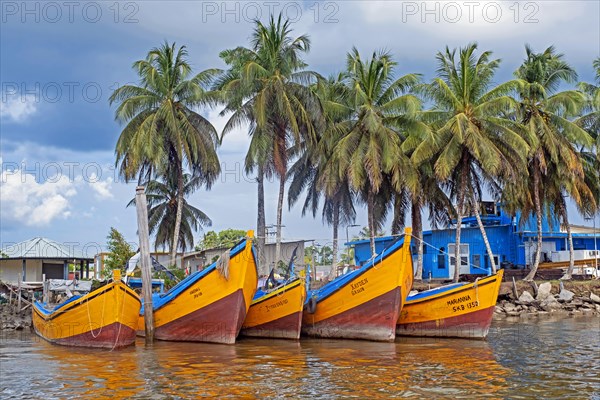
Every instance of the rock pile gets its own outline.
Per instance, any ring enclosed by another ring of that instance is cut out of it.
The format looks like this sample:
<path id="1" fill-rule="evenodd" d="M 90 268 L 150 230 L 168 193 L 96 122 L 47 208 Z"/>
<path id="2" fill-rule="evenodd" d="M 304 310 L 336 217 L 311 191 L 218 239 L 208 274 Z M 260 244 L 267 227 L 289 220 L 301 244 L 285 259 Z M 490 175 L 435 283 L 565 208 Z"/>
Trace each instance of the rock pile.
<path id="1" fill-rule="evenodd" d="M 537 289 L 537 296 L 526 290 L 521 293 L 518 299 L 502 300 L 497 303 L 495 310 L 495 316 L 519 316 L 538 315 L 552 313 L 563 313 L 571 315 L 600 315 L 600 296 L 592 293 L 588 296 L 583 295 L 579 296 L 573 292 L 566 289 L 561 285 L 559 292 L 555 294 L 552 293 L 552 286 L 550 282 L 541 283 Z"/>
<path id="2" fill-rule="evenodd" d="M 0 330 L 17 330 L 30 329 L 32 325 L 32 314 L 30 309 L 23 311 L 17 312 L 16 307 L 12 307 L 7 304 L 2 304 L 0 307 Z"/>

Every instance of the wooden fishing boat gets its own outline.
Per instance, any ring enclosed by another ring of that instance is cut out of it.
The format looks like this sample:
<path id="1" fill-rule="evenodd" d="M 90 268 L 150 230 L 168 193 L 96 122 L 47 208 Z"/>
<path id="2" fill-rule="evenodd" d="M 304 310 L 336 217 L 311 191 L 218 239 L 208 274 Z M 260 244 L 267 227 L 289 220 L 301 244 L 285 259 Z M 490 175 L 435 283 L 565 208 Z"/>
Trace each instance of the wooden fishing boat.
<path id="1" fill-rule="evenodd" d="M 85 295 L 76 295 L 60 304 L 53 306 L 35 300 L 33 307 L 33 326 L 36 333 L 43 338 L 53 343 L 72 346 L 110 348 L 116 348 L 130 345 L 135 342 L 138 317 L 141 305 L 141 301 L 138 295 L 118 278 L 113 281 Z"/>
<path id="2" fill-rule="evenodd" d="M 245 336 L 258 337 L 292 339 L 299 339 L 301 331 L 302 316 L 302 312 L 306 297 L 306 288 L 304 280 L 298 277 L 280 286 L 268 291 L 263 291 L 259 289 L 255 295 L 247 314 L 240 333 Z"/>
<path id="3" fill-rule="evenodd" d="M 249 231 L 246 238 L 221 256 L 221 258 L 201 271 L 191 274 L 165 293 L 153 295 L 155 339 L 175 341 L 195 341 L 231 344 L 235 342 L 257 287 L 258 277 L 252 243 L 253 231 Z M 138 327 L 138 334 L 143 334 L 144 328 L 143 308 L 141 309 Z"/>
<path id="4" fill-rule="evenodd" d="M 483 339 L 487 336 L 491 323 L 504 271 L 500 270 L 496 274 L 480 279 L 473 283 L 455 283 L 425 291 L 409 296 L 398 320 L 397 334 L 407 336 L 423 336 L 473 338 Z"/>
<path id="5" fill-rule="evenodd" d="M 413 271 L 410 247 L 411 229 L 407 228 L 404 235 L 378 255 L 360 268 L 337 278 L 319 289 L 311 292 L 303 311 L 302 332 L 308 336 L 334 338 L 361 339 L 379 341 L 393 341 L 395 337 L 395 325 L 413 281 Z"/>

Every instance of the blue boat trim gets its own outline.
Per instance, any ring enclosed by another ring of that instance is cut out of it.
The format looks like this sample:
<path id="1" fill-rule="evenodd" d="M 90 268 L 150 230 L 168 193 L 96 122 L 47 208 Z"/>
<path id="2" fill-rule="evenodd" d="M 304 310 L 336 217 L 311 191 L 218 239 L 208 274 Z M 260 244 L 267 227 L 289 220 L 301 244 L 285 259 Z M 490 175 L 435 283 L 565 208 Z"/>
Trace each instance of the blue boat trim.
<path id="1" fill-rule="evenodd" d="M 268 291 L 263 291 L 262 288 L 258 288 L 252 300 L 253 302 L 274 292 L 280 289 L 285 286 L 291 285 L 296 283 L 296 281 L 300 282 L 301 278 L 296 276 L 284 281 Z"/>
<path id="2" fill-rule="evenodd" d="M 36 300 L 33 304 L 34 310 L 43 315 L 47 322 L 59 316 L 64 312 L 71 311 L 85 304 L 91 300 L 114 289 L 118 288 L 141 303 L 141 299 L 132 292 L 127 290 L 124 286 L 111 286 L 107 289 L 105 285 L 87 294 L 74 296 L 64 302 L 57 305 L 52 309 L 47 309 L 47 304 Z M 83 298 L 87 296 L 89 296 L 84 301 Z"/>
<path id="3" fill-rule="evenodd" d="M 455 289 L 467 284 L 463 282 L 458 282 L 460 283 L 455 283 L 438 287 L 420 292 L 413 295 L 408 295 L 406 302 L 411 301 L 418 300 L 429 297 Z"/>
<path id="4" fill-rule="evenodd" d="M 153 294 L 152 298 L 153 304 L 153 310 L 156 311 L 188 289 L 191 285 L 202 279 L 202 278 L 217 269 L 217 261 L 216 261 L 201 271 L 198 271 L 190 275 L 166 292 L 161 294 L 162 293 Z M 230 258 L 233 258 L 244 250 L 246 245 L 246 239 L 243 239 L 230 250 Z M 142 308 L 139 315 L 143 315 L 144 311 L 144 306 L 142 303 Z"/>
<path id="5" fill-rule="evenodd" d="M 361 275 L 378 263 L 382 262 L 385 258 L 399 250 L 404 244 L 404 235 L 385 249 L 377 256 L 358 269 L 343 275 L 337 278 L 316 290 L 310 291 L 307 296 L 306 305 L 311 297 L 316 298 L 317 302 L 321 301 L 333 294 L 357 277 Z"/>

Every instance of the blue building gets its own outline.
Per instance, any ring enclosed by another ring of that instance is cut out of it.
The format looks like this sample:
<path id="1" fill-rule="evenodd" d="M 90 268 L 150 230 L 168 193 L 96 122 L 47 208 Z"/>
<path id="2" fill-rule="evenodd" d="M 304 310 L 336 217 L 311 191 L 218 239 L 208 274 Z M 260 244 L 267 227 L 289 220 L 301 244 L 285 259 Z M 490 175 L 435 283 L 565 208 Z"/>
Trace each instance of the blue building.
<path id="1" fill-rule="evenodd" d="M 484 203 L 482 206 L 484 213 L 481 217 L 484 224 L 496 266 L 524 268 L 533 264 L 537 247 L 537 230 L 535 216 L 521 223 L 519 215 L 511 217 L 493 203 Z M 423 278 L 445 279 L 453 277 L 455 265 L 454 259 L 455 249 L 455 226 L 442 229 L 423 232 Z M 460 274 L 488 274 L 492 267 L 475 216 L 470 216 L 463 219 L 461 234 L 461 257 Z M 542 246 L 542 262 L 551 261 L 568 261 L 568 243 L 566 231 L 562 230 L 556 218 L 553 215 L 551 219 L 545 218 L 542 222 L 543 237 Z M 591 228 L 572 225 L 573 247 L 576 252 L 575 259 L 581 259 L 599 257 L 597 247 L 600 243 L 598 232 Z M 356 265 L 361 265 L 371 257 L 369 240 L 361 240 L 346 243 L 354 248 Z M 390 236 L 375 239 L 376 252 L 379 253 L 396 239 Z M 411 244 L 415 265 L 418 244 L 414 239 Z"/>

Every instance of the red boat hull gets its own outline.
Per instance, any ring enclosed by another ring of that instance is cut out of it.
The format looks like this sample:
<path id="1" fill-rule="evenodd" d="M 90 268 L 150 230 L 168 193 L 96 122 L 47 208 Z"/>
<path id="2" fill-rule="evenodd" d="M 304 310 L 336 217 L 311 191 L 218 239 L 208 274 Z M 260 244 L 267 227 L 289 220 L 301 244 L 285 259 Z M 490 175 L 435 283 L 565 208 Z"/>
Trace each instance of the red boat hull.
<path id="1" fill-rule="evenodd" d="M 401 289 L 398 287 L 390 291 L 358 306 L 331 317 L 315 323 L 307 323 L 306 319 L 302 327 L 302 332 L 309 336 L 332 338 L 357 339 L 380 341 L 394 341 L 395 337 L 396 322 L 398 318 L 401 302 Z"/>
<path id="2" fill-rule="evenodd" d="M 247 309 L 245 305 L 244 295 L 242 289 L 239 290 L 207 306 L 188 314 L 183 317 L 156 328 L 155 333 L 155 338 L 162 340 L 175 341 L 192 341 L 207 342 L 227 344 L 233 344 L 239 332 L 245 317 Z"/>
<path id="3" fill-rule="evenodd" d="M 89 331 L 84 333 L 58 339 L 48 340 L 52 343 L 70 346 L 85 347 L 106 348 L 110 349 L 124 347 L 131 345 L 135 342 L 136 334 L 135 330 L 123 324 L 117 322 L 94 330 L 93 334 Z"/>
<path id="4" fill-rule="evenodd" d="M 457 316 L 445 318 L 437 320 L 403 324 L 397 326 L 397 334 L 405 336 L 447 337 L 452 337 L 476 339 L 483 339 L 487 336 L 492 320 L 494 310 L 494 306 L 480 310 Z"/>
<path id="5" fill-rule="evenodd" d="M 242 335 L 252 337 L 274 338 L 287 339 L 299 339 L 301 330 L 302 320 L 302 312 L 297 312 L 270 322 L 252 327 L 248 328 L 244 328 L 241 332 Z"/>

